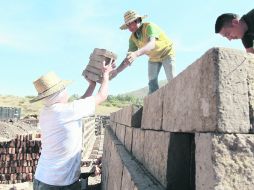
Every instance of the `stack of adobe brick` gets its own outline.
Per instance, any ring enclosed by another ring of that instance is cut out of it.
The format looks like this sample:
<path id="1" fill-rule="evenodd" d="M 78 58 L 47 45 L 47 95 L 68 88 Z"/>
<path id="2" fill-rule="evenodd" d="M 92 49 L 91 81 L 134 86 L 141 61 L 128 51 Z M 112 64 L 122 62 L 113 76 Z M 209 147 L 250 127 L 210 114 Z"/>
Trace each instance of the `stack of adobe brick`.
<path id="1" fill-rule="evenodd" d="M 84 77 L 89 79 L 93 81 L 101 83 L 102 81 L 102 76 L 103 72 L 102 71 L 103 67 L 103 63 L 104 61 L 106 65 L 110 63 L 111 61 L 115 61 L 117 59 L 117 55 L 112 52 L 105 49 L 101 49 L 95 48 L 93 52 L 90 56 L 90 60 L 88 64 L 82 74 Z"/>
<path id="2" fill-rule="evenodd" d="M 40 153 L 41 142 L 38 138 L 41 136 L 38 134 L 23 134 L 21 135 L 17 135 L 16 138 L 9 141 L 4 141 L 0 142 L 0 184 L 10 184 L 23 182 L 28 181 L 33 181 L 33 175 L 35 171 L 38 161 Z"/>

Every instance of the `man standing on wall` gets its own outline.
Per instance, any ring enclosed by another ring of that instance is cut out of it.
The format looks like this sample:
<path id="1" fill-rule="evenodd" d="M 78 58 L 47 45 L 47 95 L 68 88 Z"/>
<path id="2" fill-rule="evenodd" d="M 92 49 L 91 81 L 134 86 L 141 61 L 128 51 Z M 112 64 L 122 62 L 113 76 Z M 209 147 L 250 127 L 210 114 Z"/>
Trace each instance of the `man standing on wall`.
<path id="1" fill-rule="evenodd" d="M 162 65 L 165 71 L 166 75 L 168 81 L 173 78 L 174 56 L 174 51 L 172 42 L 162 30 L 161 28 L 156 25 L 152 23 L 143 23 L 142 20 L 148 16 L 141 16 L 136 12 L 132 10 L 128 10 L 124 15 L 125 23 L 119 28 L 123 30 L 128 29 L 132 33 L 129 40 L 129 47 L 127 56 L 117 69 L 112 72 L 112 75 L 115 76 L 133 62 L 136 58 L 145 54 L 149 56 L 148 67 L 149 89 L 149 94 L 155 91 L 159 88 L 158 81 L 158 76 Z"/>

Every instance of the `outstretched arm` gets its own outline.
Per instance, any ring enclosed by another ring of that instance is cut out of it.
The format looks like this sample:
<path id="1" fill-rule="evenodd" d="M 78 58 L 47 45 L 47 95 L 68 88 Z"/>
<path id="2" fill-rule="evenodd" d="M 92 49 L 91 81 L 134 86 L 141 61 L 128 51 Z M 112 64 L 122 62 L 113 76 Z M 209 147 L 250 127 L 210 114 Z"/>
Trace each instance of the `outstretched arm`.
<path id="1" fill-rule="evenodd" d="M 130 65 L 126 62 L 126 57 L 117 68 L 111 71 L 110 76 L 111 79 L 115 77 L 116 77 L 117 74 L 121 72 L 128 66 Z"/>
<path id="2" fill-rule="evenodd" d="M 150 36 L 149 41 L 146 45 L 139 49 L 133 52 L 130 52 L 127 56 L 127 62 L 130 64 L 138 57 L 144 54 L 145 54 L 155 48 L 155 43 L 156 39 L 155 37 L 151 37 Z"/>
<path id="3" fill-rule="evenodd" d="M 83 99 L 92 95 L 96 86 L 96 82 L 90 80 L 86 78 L 86 79 L 89 83 L 89 85 L 86 91 L 83 96 L 79 97 L 82 99 Z"/>
<path id="4" fill-rule="evenodd" d="M 95 96 L 95 101 L 96 105 L 98 105 L 107 99 L 108 93 L 109 76 L 110 75 L 109 73 L 113 70 L 114 64 L 111 63 L 107 65 L 105 65 L 105 61 L 103 67 L 104 71 L 103 76 L 103 80 L 101 84 L 100 88 L 98 92 Z"/>

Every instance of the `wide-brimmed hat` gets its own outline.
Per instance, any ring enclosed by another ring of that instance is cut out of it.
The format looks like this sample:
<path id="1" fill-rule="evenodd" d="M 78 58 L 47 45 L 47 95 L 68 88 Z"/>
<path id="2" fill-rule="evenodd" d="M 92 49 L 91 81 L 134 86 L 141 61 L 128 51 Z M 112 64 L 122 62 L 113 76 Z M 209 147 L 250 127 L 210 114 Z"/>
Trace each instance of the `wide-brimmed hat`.
<path id="1" fill-rule="evenodd" d="M 33 82 L 34 85 L 38 93 L 38 96 L 29 101 L 32 103 L 41 100 L 51 95 L 64 89 L 68 84 L 72 83 L 72 81 L 67 80 L 63 80 L 58 77 L 54 72 L 48 72 L 48 73 L 40 77 L 40 78 Z"/>
<path id="2" fill-rule="evenodd" d="M 124 15 L 124 19 L 125 23 L 119 28 L 122 30 L 124 30 L 128 28 L 127 24 L 128 24 L 134 21 L 139 18 L 143 19 L 147 17 L 147 15 L 141 16 L 135 11 L 134 10 L 131 10 L 127 11 Z"/>

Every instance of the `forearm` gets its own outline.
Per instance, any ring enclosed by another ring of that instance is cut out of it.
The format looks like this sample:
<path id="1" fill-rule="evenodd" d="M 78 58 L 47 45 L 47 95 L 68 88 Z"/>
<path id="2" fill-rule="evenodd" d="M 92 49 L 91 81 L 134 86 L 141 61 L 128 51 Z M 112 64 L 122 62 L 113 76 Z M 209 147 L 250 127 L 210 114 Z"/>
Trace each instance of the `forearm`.
<path id="1" fill-rule="evenodd" d="M 96 104 L 97 105 L 101 103 L 107 99 L 108 93 L 109 79 L 109 75 L 107 74 L 105 74 L 103 78 L 103 80 L 100 88 L 98 92 L 98 93 L 95 98 Z"/>
<path id="2" fill-rule="evenodd" d="M 126 59 L 124 59 L 120 65 L 119 65 L 117 69 L 116 68 L 117 73 L 119 73 L 125 69 L 125 68 L 129 65 L 125 63 Z"/>
<path id="3" fill-rule="evenodd" d="M 83 99 L 92 95 L 96 86 L 96 83 L 92 84 L 89 84 L 89 86 L 86 91 L 80 98 Z"/>
<path id="4" fill-rule="evenodd" d="M 142 55 L 150 51 L 155 48 L 155 38 L 151 38 L 149 42 L 144 46 L 136 51 L 137 57 Z"/>

